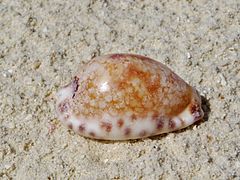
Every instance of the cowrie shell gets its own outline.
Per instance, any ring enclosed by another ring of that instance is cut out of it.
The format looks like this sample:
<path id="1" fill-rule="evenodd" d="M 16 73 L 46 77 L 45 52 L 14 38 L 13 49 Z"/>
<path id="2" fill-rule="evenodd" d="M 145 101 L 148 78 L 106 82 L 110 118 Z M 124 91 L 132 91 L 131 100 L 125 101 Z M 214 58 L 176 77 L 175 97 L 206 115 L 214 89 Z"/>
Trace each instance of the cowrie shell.
<path id="1" fill-rule="evenodd" d="M 131 54 L 111 54 L 94 58 L 80 68 L 70 84 L 60 89 L 56 96 L 57 102 L 56 107 L 58 118 L 67 126 L 83 136 L 97 139 L 112 140 L 120 140 L 135 139 L 152 136 L 173 131 L 184 128 L 203 118 L 203 112 L 201 108 L 201 99 L 197 91 L 167 67 L 161 63 L 147 57 Z"/>

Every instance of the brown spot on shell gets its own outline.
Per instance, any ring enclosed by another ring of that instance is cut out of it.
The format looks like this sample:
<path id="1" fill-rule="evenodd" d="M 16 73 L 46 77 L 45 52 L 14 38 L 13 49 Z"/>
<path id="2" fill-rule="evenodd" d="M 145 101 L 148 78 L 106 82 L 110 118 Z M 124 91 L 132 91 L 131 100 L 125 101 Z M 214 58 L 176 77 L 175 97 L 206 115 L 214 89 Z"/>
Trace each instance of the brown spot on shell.
<path id="1" fill-rule="evenodd" d="M 80 132 L 84 132 L 85 130 L 85 125 L 83 124 L 81 124 L 78 129 L 79 129 Z"/>
<path id="2" fill-rule="evenodd" d="M 94 132 L 90 132 L 89 134 L 90 136 L 95 137 L 95 133 Z"/>
<path id="3" fill-rule="evenodd" d="M 112 128 L 112 124 L 110 123 L 105 122 L 101 122 L 101 123 L 100 127 L 106 131 L 107 132 L 111 132 Z"/>
<path id="4" fill-rule="evenodd" d="M 168 121 L 168 125 L 169 129 L 175 129 L 176 125 L 174 121 L 171 119 Z"/>
<path id="5" fill-rule="evenodd" d="M 131 129 L 130 128 L 126 128 L 124 131 L 125 136 L 126 136 L 130 135 L 131 131 Z"/>
<path id="6" fill-rule="evenodd" d="M 163 128 L 164 126 L 164 117 L 160 116 L 156 113 L 154 113 L 152 117 L 152 120 L 155 121 L 156 121 L 156 128 L 159 130 Z"/>
<path id="7" fill-rule="evenodd" d="M 196 120 L 200 119 L 202 116 L 202 115 L 199 104 L 195 103 L 193 103 L 190 107 L 190 111 L 194 118 Z"/>
<path id="8" fill-rule="evenodd" d="M 124 121 L 121 119 L 119 119 L 117 123 L 118 127 L 120 128 L 124 125 Z"/>
<path id="9" fill-rule="evenodd" d="M 160 119 L 157 120 L 157 129 L 159 130 L 163 128 L 164 126 L 164 120 L 160 118 Z"/>
<path id="10" fill-rule="evenodd" d="M 196 105 L 195 103 L 191 105 L 190 110 L 193 115 L 196 111 L 198 111 L 199 108 L 197 104 Z"/>

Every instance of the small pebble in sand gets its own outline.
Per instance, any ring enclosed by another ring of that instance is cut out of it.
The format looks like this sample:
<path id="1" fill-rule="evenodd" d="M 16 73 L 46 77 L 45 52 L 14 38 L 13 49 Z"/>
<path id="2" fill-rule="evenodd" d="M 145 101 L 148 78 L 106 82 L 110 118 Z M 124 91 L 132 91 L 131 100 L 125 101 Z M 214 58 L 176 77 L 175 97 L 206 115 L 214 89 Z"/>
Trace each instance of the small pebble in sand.
<path id="1" fill-rule="evenodd" d="M 143 138 L 173 131 L 184 128 L 203 118 L 203 112 L 201 108 L 201 99 L 196 90 L 189 85 L 167 67 L 161 63 L 149 58 L 143 56 L 130 54 L 111 54 L 103 56 L 97 57 L 81 67 L 71 83 L 61 89 L 56 96 L 57 102 L 56 107 L 58 118 L 67 126 L 83 136 L 97 139 L 112 140 L 122 140 Z"/>

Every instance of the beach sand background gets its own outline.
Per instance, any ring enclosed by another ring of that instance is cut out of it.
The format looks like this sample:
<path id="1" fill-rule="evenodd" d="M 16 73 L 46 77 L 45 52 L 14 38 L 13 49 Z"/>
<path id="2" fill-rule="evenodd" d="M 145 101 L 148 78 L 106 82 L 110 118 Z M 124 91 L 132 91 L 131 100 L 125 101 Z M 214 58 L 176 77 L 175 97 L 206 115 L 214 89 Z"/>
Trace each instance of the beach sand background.
<path id="1" fill-rule="evenodd" d="M 142 179 L 146 180 L 163 179 L 240 179 L 240 173 L 240 59 L 239 53 L 240 45 L 240 2 L 236 0 L 175 0 L 171 1 L 165 0 L 158 1 L 146 0 L 118 0 L 114 1 L 100 0 L 63 1 L 59 0 L 27 0 L 0 0 L 0 151 L 0 179 L 90 179 Z M 68 83 L 76 72 L 79 65 L 84 63 L 93 57 L 109 53 L 134 53 L 148 56 L 167 65 L 186 81 L 197 89 L 203 98 L 203 107 L 206 115 L 203 120 L 183 130 L 141 140 L 118 142 L 97 141 L 84 138 L 67 129 L 56 119 L 54 95 L 59 88 Z"/>

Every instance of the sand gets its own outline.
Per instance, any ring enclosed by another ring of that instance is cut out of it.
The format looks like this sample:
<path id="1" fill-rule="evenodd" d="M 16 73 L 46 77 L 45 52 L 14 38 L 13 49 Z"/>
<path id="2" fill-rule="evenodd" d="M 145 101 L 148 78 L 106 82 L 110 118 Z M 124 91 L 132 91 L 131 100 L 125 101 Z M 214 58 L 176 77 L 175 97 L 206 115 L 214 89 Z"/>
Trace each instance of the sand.
<path id="1" fill-rule="evenodd" d="M 0 153 L 0 179 L 90 179 L 140 179 L 144 180 L 163 179 L 240 179 L 240 116 L 239 112 L 240 102 L 240 2 L 236 0 L 199 0 L 161 1 L 143 0 L 139 1 L 125 0 L 108 1 L 104 0 L 58 1 L 19 1 L 1 0 L 0 5 Z M 126 53 L 136 53 L 153 58 L 167 65 L 186 81 L 197 89 L 202 96 L 205 115 L 204 119 L 200 122 L 183 130 L 141 140 L 118 142 L 97 141 L 84 138 L 67 129 L 57 120 L 54 109 L 55 104 L 54 95 L 60 87 L 68 83 L 76 72 L 79 65 L 84 63 L 93 57 L 100 55 L 117 52 Z"/>

